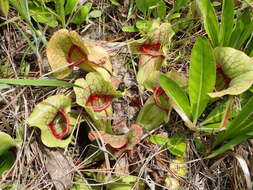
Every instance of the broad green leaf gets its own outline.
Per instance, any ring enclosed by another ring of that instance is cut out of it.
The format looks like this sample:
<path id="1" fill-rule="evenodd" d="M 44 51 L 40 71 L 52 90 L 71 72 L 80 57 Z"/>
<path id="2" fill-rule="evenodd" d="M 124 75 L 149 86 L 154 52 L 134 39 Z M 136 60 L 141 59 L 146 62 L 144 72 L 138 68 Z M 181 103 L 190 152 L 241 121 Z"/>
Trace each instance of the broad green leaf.
<path id="1" fill-rule="evenodd" d="M 110 104 L 106 109 L 102 109 L 101 111 L 94 111 L 93 107 L 89 105 L 89 99 L 93 95 L 104 95 L 111 96 L 111 98 L 117 98 L 122 96 L 121 92 L 115 90 L 115 89 L 110 82 L 104 79 L 99 73 L 95 72 L 91 72 L 86 75 L 86 79 L 81 78 L 76 80 L 75 84 L 80 86 L 84 88 L 78 88 L 74 87 L 74 91 L 76 95 L 76 100 L 77 104 L 85 108 L 86 111 L 90 116 L 98 130 L 104 131 L 108 133 L 112 133 L 111 124 L 111 120 L 108 119 L 108 117 L 112 117 L 112 108 Z M 107 102 L 104 100 L 98 98 L 95 103 L 102 105 L 108 104 L 110 100 Z"/>
<path id="2" fill-rule="evenodd" d="M 206 107 L 208 103 L 210 98 L 208 95 L 208 93 L 212 92 L 215 86 L 216 71 L 215 64 L 215 58 L 213 52 L 213 50 L 208 41 L 204 38 L 198 38 L 193 47 L 190 61 L 189 82 L 189 93 L 191 108 L 191 112 L 193 116 L 193 120 L 195 124 L 196 123 L 198 118 L 202 114 Z"/>
<path id="3" fill-rule="evenodd" d="M 190 1 L 188 0 L 176 0 L 173 7 L 173 12 L 176 12 L 183 8 L 184 8 L 184 6 Z"/>
<path id="4" fill-rule="evenodd" d="M 16 157 L 14 153 L 10 151 L 5 151 L 4 153 L 0 154 L 0 179 L 2 175 L 2 174 L 10 169 L 11 169 L 11 168 L 13 165 L 16 159 Z"/>
<path id="5" fill-rule="evenodd" d="M 238 135 L 236 136 L 229 141 L 227 143 L 216 150 L 208 156 L 206 157 L 208 158 L 212 158 L 218 156 L 220 154 L 224 153 L 224 152 L 229 150 L 233 148 L 244 141 L 250 138 L 252 136 L 246 135 L 240 135 L 238 136 Z"/>
<path id="6" fill-rule="evenodd" d="M 232 34 L 234 22 L 234 1 L 232 0 L 223 0 L 222 13 L 222 17 L 220 31 L 220 43 L 218 43 L 222 46 L 228 46 L 229 44 L 230 38 Z"/>
<path id="7" fill-rule="evenodd" d="M 251 97 L 243 107 L 241 111 L 239 113 L 235 118 L 235 119 L 231 121 L 227 128 L 225 132 L 219 134 L 216 139 L 214 143 L 214 147 L 218 145 L 228 139 L 232 139 L 239 135 L 244 135 L 249 132 L 252 131 L 253 120 L 251 117 L 251 116 L 253 112 L 252 106 L 253 108 L 253 97 Z"/>
<path id="8" fill-rule="evenodd" d="M 67 0 L 65 7 L 65 15 L 68 15 L 72 13 L 76 7 L 78 3 L 78 0 Z"/>
<path id="9" fill-rule="evenodd" d="M 146 131 L 150 131 L 160 126 L 161 124 L 166 123 L 168 122 L 169 118 L 168 112 L 163 110 L 156 105 L 154 101 L 153 97 L 150 97 L 145 103 L 138 115 L 136 122 L 138 124 L 142 126 L 145 130 Z"/>
<path id="10" fill-rule="evenodd" d="M 38 6 L 37 6 L 34 4 L 29 4 L 29 10 L 30 14 L 35 21 L 38 22 L 45 24 L 51 27 L 55 27 L 59 24 L 58 23 L 55 16 L 50 12 L 43 7 L 42 5 Z"/>
<path id="11" fill-rule="evenodd" d="M 80 62 L 78 66 L 79 68 L 88 72 L 95 71 L 100 72 L 104 78 L 109 79 L 112 71 L 112 66 L 109 60 L 109 55 L 104 48 L 95 45 L 90 43 L 85 42 L 80 35 L 79 35 L 74 31 L 69 31 L 65 29 L 62 29 L 56 32 L 55 32 L 48 43 L 46 51 L 49 63 L 52 69 L 54 76 L 61 79 L 70 75 L 73 70 L 73 66 L 69 65 L 71 64 Z"/>
<path id="12" fill-rule="evenodd" d="M 124 26 L 123 28 L 122 26 L 122 31 L 125 32 L 137 32 L 138 31 L 135 27 L 131 26 Z"/>
<path id="13" fill-rule="evenodd" d="M 168 137 L 160 136 L 152 136 L 149 138 L 150 142 L 152 142 L 154 144 L 162 145 L 166 145 L 166 144 L 169 140 L 169 138 Z"/>
<path id="14" fill-rule="evenodd" d="M 78 87 L 78 86 L 72 83 L 64 81 L 52 79 L 0 79 L 0 85 L 1 83 L 4 84 L 17 85 L 34 86 L 52 86 L 59 87 L 63 86 L 70 87 L 74 87 L 74 86 Z"/>
<path id="15" fill-rule="evenodd" d="M 96 18 L 101 17 L 102 13 L 102 11 L 98 10 L 94 10 L 90 12 L 89 15 L 90 18 Z"/>
<path id="16" fill-rule="evenodd" d="M 220 97 L 226 95 L 237 95 L 242 93 L 250 88 L 253 83 L 253 59 L 247 56 L 244 52 L 228 47 L 219 47 L 215 48 L 214 52 L 216 59 L 217 64 L 221 66 L 222 71 L 226 77 L 227 77 L 231 80 L 227 88 L 224 89 L 220 91 L 214 92 L 208 94 L 212 97 Z"/>
<path id="17" fill-rule="evenodd" d="M 183 90 L 178 84 L 168 77 L 163 75 L 161 75 L 160 78 L 160 84 L 163 89 L 166 93 L 169 98 L 178 106 L 181 111 L 185 113 L 188 117 L 189 118 L 191 118 L 190 106 L 188 97 L 187 96 Z"/>
<path id="18" fill-rule="evenodd" d="M 65 11 L 64 7 L 65 3 L 65 0 L 54 0 L 55 8 L 56 12 L 58 15 L 64 29 L 66 27 L 65 24 L 66 24 L 65 21 Z"/>
<path id="19" fill-rule="evenodd" d="M 88 181 L 84 178 L 75 178 L 74 180 L 75 182 L 73 186 L 73 187 L 70 188 L 70 190 L 92 190 L 92 187 L 90 187 Z"/>
<path id="20" fill-rule="evenodd" d="M 164 18 L 166 14 L 167 5 L 165 4 L 164 0 L 160 0 L 159 2 L 158 0 L 157 7 L 157 14 L 158 18 L 163 19 L 164 19 Z"/>
<path id="21" fill-rule="evenodd" d="M 10 169 L 14 163 L 16 159 L 15 153 L 9 150 L 13 147 L 16 147 L 16 143 L 14 139 L 12 139 L 12 137 L 5 133 L 0 131 L 0 166 L 0 179 L 2 175 L 2 174 Z"/>
<path id="22" fill-rule="evenodd" d="M 79 10 L 76 14 L 71 21 L 72 23 L 76 24 L 80 24 L 88 20 L 89 13 L 92 7 L 92 3 L 85 3 Z"/>
<path id="23" fill-rule="evenodd" d="M 9 11 L 9 0 L 0 0 L 0 12 L 3 16 L 7 16 Z"/>
<path id="24" fill-rule="evenodd" d="M 73 125 L 75 125 L 75 119 L 70 116 L 71 104 L 71 98 L 68 97 L 63 95 L 55 95 L 50 97 L 36 105 L 33 111 L 30 115 L 28 120 L 28 124 L 32 127 L 36 127 L 40 129 L 41 133 L 41 139 L 44 145 L 48 146 L 49 147 L 57 147 L 64 148 L 70 143 L 72 139 L 71 135 L 65 139 L 59 139 L 55 137 L 50 129 L 49 124 L 57 118 L 60 109 L 64 110 L 64 111 L 67 115 L 67 117 L 70 122 L 70 130 L 72 130 L 73 129 Z M 62 121 L 58 120 L 60 121 L 56 123 L 54 127 L 55 129 L 58 133 L 62 133 L 65 129 L 67 124 L 66 120 Z M 69 131 L 68 135 L 69 133 L 70 135 L 71 131 Z"/>
<path id="25" fill-rule="evenodd" d="M 110 0 L 110 1 L 112 4 L 112 5 L 116 6 L 120 6 L 121 5 L 118 1 L 114 0 Z"/>
<path id="26" fill-rule="evenodd" d="M 176 13 L 169 15 L 168 18 L 169 21 L 174 19 L 179 18 L 181 17 L 181 13 Z M 175 29 L 175 31 L 176 31 L 176 30 Z"/>
<path id="27" fill-rule="evenodd" d="M 136 26 L 143 36 L 147 33 L 149 32 L 149 28 L 153 27 L 152 26 L 152 24 L 154 24 L 152 21 L 148 20 L 138 20 L 135 25 L 136 25 Z"/>
<path id="28" fill-rule="evenodd" d="M 4 152 L 8 150 L 12 147 L 15 147 L 16 145 L 15 141 L 14 140 L 11 136 L 5 133 L 0 131 L 0 145 L 1 143 L 0 150 L 0 155 L 4 153 Z"/>
<path id="29" fill-rule="evenodd" d="M 226 106 L 227 102 L 221 102 L 223 103 L 219 103 L 209 114 L 205 120 L 200 123 L 201 126 L 214 123 L 218 123 L 222 121 L 223 115 L 224 115 L 226 110 Z M 234 118 L 236 115 L 235 105 L 234 107 L 233 105 L 231 110 L 230 117 L 230 118 Z"/>
<path id="30" fill-rule="evenodd" d="M 196 0 L 198 7 L 201 13 L 204 25 L 205 30 L 211 40 L 214 47 L 218 46 L 219 44 L 219 30 L 218 21 L 216 16 L 215 11 L 212 5 L 210 0 Z"/>
<path id="31" fill-rule="evenodd" d="M 175 134 L 171 137 L 167 143 L 167 147 L 172 154 L 178 157 L 184 157 L 186 155 L 187 145 L 187 141 L 185 136 L 181 133 L 177 133 Z"/>
<path id="32" fill-rule="evenodd" d="M 136 5 L 137 9 L 138 9 L 145 14 L 148 10 L 149 8 L 150 7 L 156 5 L 156 3 L 160 0 L 135 0 Z"/>
<path id="33" fill-rule="evenodd" d="M 184 157 L 186 155 L 187 143 L 185 136 L 181 133 L 175 133 L 171 138 L 160 136 L 151 136 L 149 140 L 153 143 L 156 144 L 165 146 L 171 153 L 172 154 L 177 157 Z"/>

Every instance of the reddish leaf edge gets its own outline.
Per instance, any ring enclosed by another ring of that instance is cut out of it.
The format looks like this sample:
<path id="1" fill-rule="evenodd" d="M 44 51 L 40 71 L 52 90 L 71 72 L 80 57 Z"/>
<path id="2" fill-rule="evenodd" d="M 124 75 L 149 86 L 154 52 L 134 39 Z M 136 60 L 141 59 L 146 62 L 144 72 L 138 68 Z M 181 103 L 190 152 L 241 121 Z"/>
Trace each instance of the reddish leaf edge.
<path id="1" fill-rule="evenodd" d="M 167 99 L 167 95 L 166 95 L 164 90 L 160 87 L 156 87 L 153 94 L 153 98 L 156 105 L 156 106 L 165 111 L 170 111 L 159 102 L 158 97 L 161 95 L 166 97 Z"/>
<path id="2" fill-rule="evenodd" d="M 161 44 L 160 43 L 157 43 L 153 44 L 143 44 L 139 46 L 139 50 L 144 53 L 150 56 L 155 57 L 161 56 L 161 55 L 158 51 L 160 50 L 161 46 Z"/>
<path id="3" fill-rule="evenodd" d="M 88 98 L 86 105 L 87 106 L 91 106 L 93 110 L 99 112 L 97 111 L 102 111 L 108 108 L 112 103 L 113 96 L 112 95 L 96 94 L 91 94 Z M 96 106 L 92 103 L 95 103 L 93 102 L 99 99 L 103 99 L 105 102 L 104 104 L 97 106 Z"/>
<path id="4" fill-rule="evenodd" d="M 129 142 L 129 134 L 134 131 L 136 134 L 136 136 L 134 136 L 135 140 L 134 145 L 138 144 L 140 142 L 141 138 L 143 135 L 143 131 L 142 127 L 136 124 L 134 124 L 130 127 L 130 131 L 126 134 L 121 136 L 124 137 L 119 141 L 118 139 L 117 143 L 113 142 L 112 140 L 114 137 L 114 135 L 111 135 L 103 131 L 93 131 L 89 132 L 88 137 L 91 141 L 93 141 L 100 138 L 100 136 L 103 140 L 105 145 L 109 145 L 112 148 L 117 151 L 130 150 L 132 150 L 132 147 L 128 147 L 127 145 Z"/>

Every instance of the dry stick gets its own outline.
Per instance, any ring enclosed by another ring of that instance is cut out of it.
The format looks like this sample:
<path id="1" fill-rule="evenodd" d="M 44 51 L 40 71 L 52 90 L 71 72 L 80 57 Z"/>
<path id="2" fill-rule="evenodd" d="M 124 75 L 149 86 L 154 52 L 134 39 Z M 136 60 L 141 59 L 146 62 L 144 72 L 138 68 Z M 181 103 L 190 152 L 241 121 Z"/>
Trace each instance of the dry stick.
<path id="1" fill-rule="evenodd" d="M 108 40 L 110 41 L 103 42 L 99 44 L 96 45 L 98 46 L 104 46 L 110 43 L 118 41 L 122 39 L 124 39 L 128 37 L 127 35 L 123 35 L 125 36 L 121 36 L 114 39 Z"/>
<path id="2" fill-rule="evenodd" d="M 11 105 L 15 102 L 17 98 L 19 98 L 22 94 L 27 88 L 26 86 L 25 88 L 20 91 L 17 96 L 14 97 L 11 102 L 6 105 L 1 111 L 0 109 L 0 117 L 4 111 Z"/>
<path id="3" fill-rule="evenodd" d="M 197 156 L 200 160 L 199 160 L 201 164 L 202 165 L 209 176 L 207 177 L 213 181 L 216 181 L 213 179 L 213 175 L 212 175 L 210 170 L 206 165 L 203 160 L 204 160 L 204 159 L 200 157 L 199 153 L 193 148 L 192 151 L 193 149 L 193 151 Z"/>

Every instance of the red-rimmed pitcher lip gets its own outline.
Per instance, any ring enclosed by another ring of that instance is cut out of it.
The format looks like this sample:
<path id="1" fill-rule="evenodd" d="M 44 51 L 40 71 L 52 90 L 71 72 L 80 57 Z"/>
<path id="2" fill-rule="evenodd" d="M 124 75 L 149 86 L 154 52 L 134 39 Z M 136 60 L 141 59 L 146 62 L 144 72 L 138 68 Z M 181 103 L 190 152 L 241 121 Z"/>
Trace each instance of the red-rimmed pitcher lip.
<path id="1" fill-rule="evenodd" d="M 86 105 L 89 106 L 91 106 L 94 111 L 102 111 L 109 107 L 112 103 L 113 96 L 112 95 L 96 94 L 91 94 L 88 98 Z M 105 103 L 102 103 L 104 104 L 98 106 L 94 105 L 93 104 L 94 101 L 99 99 L 100 99 L 101 99 L 105 101 Z"/>
<path id="2" fill-rule="evenodd" d="M 139 50 L 148 55 L 153 56 L 151 57 L 156 57 L 161 56 L 161 53 L 159 52 L 161 47 L 161 44 L 159 43 L 156 43 L 152 44 L 143 44 L 139 46 Z"/>
<path id="3" fill-rule="evenodd" d="M 72 45 L 69 50 L 68 52 L 67 61 L 68 65 L 69 63 L 69 67 L 72 67 L 77 66 L 81 64 L 87 60 L 87 57 L 83 52 L 80 47 L 76 45 Z M 73 62 L 71 58 L 74 52 L 74 51 L 78 51 L 83 57 L 83 58 L 75 62 Z"/>
<path id="4" fill-rule="evenodd" d="M 50 129 L 55 138 L 60 139 L 64 138 L 69 132 L 70 130 L 70 121 L 67 114 L 64 109 L 59 109 L 57 113 L 57 114 L 61 114 L 63 116 L 66 123 L 65 128 L 65 130 L 61 133 L 60 134 L 58 133 L 57 132 L 55 128 L 55 119 L 52 120 L 48 125 L 48 126 Z"/>
<path id="5" fill-rule="evenodd" d="M 158 96 L 161 95 L 165 95 L 165 91 L 160 87 L 156 87 L 153 94 L 153 98 L 156 105 L 157 106 L 161 109 L 165 111 L 168 111 L 168 109 L 161 104 L 160 103 L 158 99 Z"/>

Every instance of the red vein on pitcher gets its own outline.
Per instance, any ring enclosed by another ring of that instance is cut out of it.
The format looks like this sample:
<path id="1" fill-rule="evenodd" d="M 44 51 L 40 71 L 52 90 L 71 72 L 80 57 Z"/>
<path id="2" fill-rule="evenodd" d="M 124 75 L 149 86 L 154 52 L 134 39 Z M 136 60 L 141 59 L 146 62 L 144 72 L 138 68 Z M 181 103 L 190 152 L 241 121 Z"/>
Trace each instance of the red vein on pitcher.
<path id="1" fill-rule="evenodd" d="M 87 57 L 83 52 L 80 47 L 76 46 L 77 45 L 72 45 L 69 50 L 68 52 L 67 61 L 69 63 L 69 67 L 72 67 L 77 66 L 81 64 L 88 59 L 87 58 Z M 74 55 L 72 54 L 76 51 L 82 55 L 83 57 L 83 58 L 75 62 L 73 62 L 71 57 Z"/>
<path id="2" fill-rule="evenodd" d="M 57 113 L 58 114 L 62 115 L 66 123 L 66 125 L 65 130 L 61 133 L 60 134 L 56 131 L 55 126 L 55 120 L 56 118 L 53 119 L 53 121 L 51 121 L 48 125 L 52 133 L 55 137 L 55 138 L 60 139 L 64 138 L 69 132 L 70 130 L 70 122 L 68 116 L 65 111 L 64 109 L 59 109 Z"/>
<path id="3" fill-rule="evenodd" d="M 216 66 L 216 70 L 222 77 L 225 84 L 225 88 L 228 88 L 231 81 L 231 77 L 230 79 L 224 72 L 220 64 L 217 64 Z"/>

